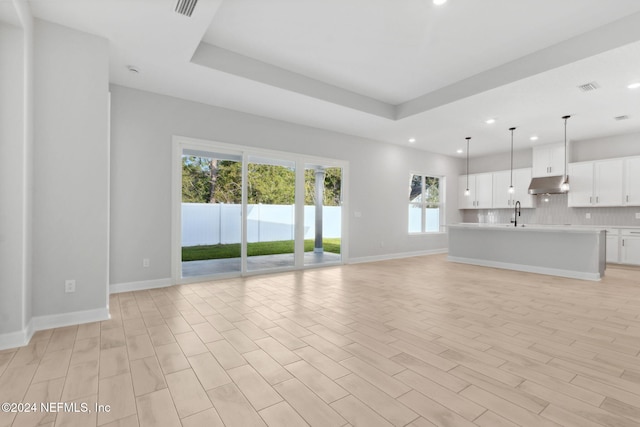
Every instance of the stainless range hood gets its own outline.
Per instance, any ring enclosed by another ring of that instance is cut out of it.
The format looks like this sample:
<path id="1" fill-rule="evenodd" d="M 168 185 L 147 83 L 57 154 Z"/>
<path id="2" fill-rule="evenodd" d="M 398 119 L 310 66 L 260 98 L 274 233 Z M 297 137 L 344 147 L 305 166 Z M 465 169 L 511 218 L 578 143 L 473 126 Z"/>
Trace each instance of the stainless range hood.
<path id="1" fill-rule="evenodd" d="M 563 191 L 561 187 L 564 181 L 564 176 L 560 175 L 561 176 L 537 177 L 533 177 L 528 190 L 528 193 L 533 195 L 542 194 L 557 194 L 566 193 L 566 191 Z M 567 179 L 568 182 L 568 176 Z"/>

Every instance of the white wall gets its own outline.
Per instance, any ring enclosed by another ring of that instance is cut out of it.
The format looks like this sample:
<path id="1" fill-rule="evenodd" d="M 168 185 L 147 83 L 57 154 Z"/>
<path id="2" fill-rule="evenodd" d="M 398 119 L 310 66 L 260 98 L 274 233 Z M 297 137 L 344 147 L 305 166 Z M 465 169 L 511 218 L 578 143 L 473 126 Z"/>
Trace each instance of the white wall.
<path id="1" fill-rule="evenodd" d="M 349 161 L 349 254 L 351 259 L 383 257 L 406 253 L 447 248 L 447 235 L 409 236 L 407 232 L 409 177 L 410 171 L 447 176 L 447 223 L 460 222 L 460 215 L 456 205 L 457 177 L 462 171 L 462 160 L 314 128 L 306 127 L 118 86 L 112 84 L 111 172 L 111 250 L 110 281 L 114 284 L 170 278 L 171 247 L 171 137 L 177 135 Z M 151 259 L 150 268 L 142 268 L 142 258 Z M 363 213 L 359 219 L 354 217 L 355 211 Z"/>
<path id="2" fill-rule="evenodd" d="M 22 329 L 23 303 L 23 257 L 24 245 L 23 238 L 24 222 L 23 159 L 24 153 L 23 112 L 24 103 L 23 96 L 23 30 L 19 28 L 0 23 L 0 334 L 13 333 Z"/>
<path id="3" fill-rule="evenodd" d="M 33 253 L 33 317 L 66 315 L 70 313 L 97 310 L 106 314 L 108 281 L 108 160 L 108 42 L 101 38 L 42 21 L 36 21 L 35 34 L 35 74 L 34 78 L 35 104 Z M 78 287 L 74 294 L 64 294 L 64 279 L 75 279 Z"/>
<path id="4" fill-rule="evenodd" d="M 579 141 L 572 144 L 571 155 L 570 161 L 575 162 L 588 161 L 593 160 L 640 155 L 640 133 L 627 134 Z"/>

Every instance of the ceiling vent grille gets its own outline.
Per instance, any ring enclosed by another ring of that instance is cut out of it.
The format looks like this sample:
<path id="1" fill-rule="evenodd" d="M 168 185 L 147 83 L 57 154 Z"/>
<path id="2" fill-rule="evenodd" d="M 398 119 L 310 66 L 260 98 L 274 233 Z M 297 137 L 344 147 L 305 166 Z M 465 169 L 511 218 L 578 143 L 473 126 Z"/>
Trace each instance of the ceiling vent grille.
<path id="1" fill-rule="evenodd" d="M 584 92 L 587 92 L 595 90 L 599 88 L 599 85 L 595 82 L 592 82 L 584 84 L 578 86 L 579 89 Z"/>
<path id="2" fill-rule="evenodd" d="M 617 121 L 625 120 L 629 119 L 629 116 L 627 115 L 620 115 L 622 116 L 617 116 L 613 118 Z"/>
<path id="3" fill-rule="evenodd" d="M 196 4 L 198 0 L 178 0 L 175 9 L 176 12 L 180 14 L 184 15 L 190 18 L 192 14 Z"/>

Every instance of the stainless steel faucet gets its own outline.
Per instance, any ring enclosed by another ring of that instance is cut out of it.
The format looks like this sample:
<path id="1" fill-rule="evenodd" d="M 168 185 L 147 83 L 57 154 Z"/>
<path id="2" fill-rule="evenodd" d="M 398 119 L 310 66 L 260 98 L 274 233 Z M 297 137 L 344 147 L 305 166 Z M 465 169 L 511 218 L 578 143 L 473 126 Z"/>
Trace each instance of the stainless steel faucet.
<path id="1" fill-rule="evenodd" d="M 517 217 L 521 215 L 521 205 L 520 201 L 516 201 L 514 208 L 514 227 L 517 227 Z"/>

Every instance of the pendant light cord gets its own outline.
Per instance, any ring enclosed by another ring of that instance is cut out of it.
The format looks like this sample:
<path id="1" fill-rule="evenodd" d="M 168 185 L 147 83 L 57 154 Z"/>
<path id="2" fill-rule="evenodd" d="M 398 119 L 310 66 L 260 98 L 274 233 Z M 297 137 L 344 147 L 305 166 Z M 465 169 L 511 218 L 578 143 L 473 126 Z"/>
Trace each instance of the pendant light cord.
<path id="1" fill-rule="evenodd" d="M 567 120 L 572 116 L 568 115 L 562 117 L 564 120 L 564 179 L 566 182 L 567 178 Z"/>
<path id="2" fill-rule="evenodd" d="M 510 188 L 513 188 L 513 133 L 516 128 L 514 127 L 513 127 L 509 129 L 511 132 L 511 155 L 510 174 Z"/>
<path id="3" fill-rule="evenodd" d="M 466 166 L 467 172 L 466 176 L 467 186 L 466 190 L 469 190 L 469 144 L 471 137 L 466 137 L 467 143 L 467 164 Z"/>

